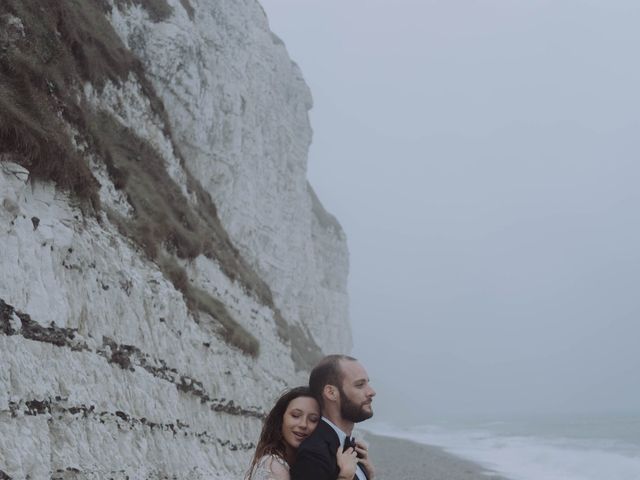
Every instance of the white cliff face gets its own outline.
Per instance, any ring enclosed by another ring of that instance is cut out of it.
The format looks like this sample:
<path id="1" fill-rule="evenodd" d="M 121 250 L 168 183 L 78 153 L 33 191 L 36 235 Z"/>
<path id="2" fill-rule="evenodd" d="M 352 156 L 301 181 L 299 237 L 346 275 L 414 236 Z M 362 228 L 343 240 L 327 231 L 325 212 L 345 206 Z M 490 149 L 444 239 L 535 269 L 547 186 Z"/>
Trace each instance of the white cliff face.
<path id="1" fill-rule="evenodd" d="M 345 235 L 337 222 L 328 228 L 317 219 L 307 184 L 307 154 L 312 135 L 307 114 L 312 105 L 311 95 L 299 69 L 289 58 L 284 45 L 270 30 L 263 10 L 256 1 L 190 1 L 196 12 L 192 21 L 178 0 L 172 3 L 174 15 L 165 22 L 153 23 L 142 9 L 132 8 L 125 14 L 114 8 L 111 22 L 126 45 L 143 60 L 156 89 L 170 113 L 171 127 L 189 168 L 211 194 L 217 206 L 223 224 L 240 250 L 272 288 L 276 303 L 288 322 L 300 324 L 315 340 L 324 351 L 345 352 L 351 348 L 346 285 L 348 255 Z M 319 246 L 331 244 L 330 250 Z"/>
<path id="2" fill-rule="evenodd" d="M 283 388 L 296 378 L 287 347 L 280 342 L 274 327 L 273 312 L 246 295 L 240 287 L 228 280 L 210 260 L 200 258 L 194 268 L 205 274 L 221 299 L 242 323 L 263 340 L 261 354 L 254 361 L 224 343 L 206 322 L 195 323 L 181 296 L 152 263 L 140 257 L 140 253 L 109 224 L 86 218 L 70 205 L 69 198 L 47 185 L 29 185 L 26 170 L 14 163 L 0 162 L 1 231 L 0 282 L 0 331 L 0 455 L 0 468 L 12 478 L 47 478 L 58 469 L 83 472 L 81 478 L 101 478 L 112 474 L 119 478 L 161 478 L 175 474 L 183 478 L 231 478 L 243 470 L 260 427 L 259 417 Z"/>
<path id="3" fill-rule="evenodd" d="M 291 346 L 278 335 L 274 310 L 259 301 L 212 260 L 201 255 L 192 261 L 181 261 L 192 283 L 219 299 L 238 323 L 260 340 L 260 355 L 250 357 L 223 341 L 215 320 L 204 313 L 195 319 L 180 292 L 130 239 L 124 238 L 103 212 L 97 218 L 82 214 L 75 199 L 47 182 L 29 182 L 29 173 L 16 156 L 0 155 L 0 477 L 80 479 L 241 478 L 257 439 L 263 415 L 284 387 L 306 382 L 306 372 L 297 371 L 291 356 Z M 212 195 L 223 224 L 235 244 L 269 286 L 286 321 L 307 331 L 324 351 L 348 351 L 351 344 L 346 287 L 348 260 L 345 237 L 338 223 L 324 211 L 306 181 L 306 156 L 311 137 L 307 114 L 312 99 L 297 67 L 290 60 L 283 45 L 270 33 L 264 13 L 256 1 L 169 1 L 174 14 L 155 24 L 142 7 L 113 8 L 110 20 L 127 46 L 140 57 L 166 109 L 174 135 L 169 139 L 134 75 L 120 85 L 109 82 L 100 90 L 86 83 L 78 92 L 94 110 L 107 112 L 158 151 L 169 174 L 191 203 L 186 173 L 175 148 L 179 149 L 186 166 Z M 100 198 L 105 208 L 128 218 L 134 213 L 124 194 L 113 185 L 103 164 L 80 141 L 77 145 L 100 183 Z M 193 6 L 193 20 L 184 6 Z"/>

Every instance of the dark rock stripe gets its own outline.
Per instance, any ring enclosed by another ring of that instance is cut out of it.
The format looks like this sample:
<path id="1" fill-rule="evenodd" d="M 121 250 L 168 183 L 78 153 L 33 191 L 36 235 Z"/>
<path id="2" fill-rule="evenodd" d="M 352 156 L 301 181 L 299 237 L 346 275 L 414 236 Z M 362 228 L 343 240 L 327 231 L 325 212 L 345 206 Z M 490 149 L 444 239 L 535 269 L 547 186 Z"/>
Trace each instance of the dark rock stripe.
<path id="1" fill-rule="evenodd" d="M 18 335 L 30 340 L 51 344 L 60 347 L 67 347 L 75 351 L 86 351 L 102 356 L 110 363 L 133 372 L 137 368 L 141 368 L 158 378 L 174 384 L 179 391 L 199 398 L 201 403 L 213 411 L 227 413 L 233 415 L 262 419 L 266 416 L 262 408 L 255 406 L 243 407 L 225 398 L 212 398 L 206 391 L 202 382 L 192 377 L 179 373 L 177 369 L 168 366 L 164 360 L 155 358 L 143 352 L 138 348 L 132 345 L 118 344 L 108 337 L 103 337 L 103 345 L 97 350 L 93 350 L 77 338 L 77 329 L 57 327 L 53 321 L 49 327 L 44 327 L 31 319 L 29 315 L 18 311 L 12 306 L 0 299 L 0 333 L 9 336 Z M 18 330 L 14 328 L 11 321 L 15 314 L 22 322 L 22 328 Z"/>
<path id="2" fill-rule="evenodd" d="M 119 430 L 128 431 L 138 428 L 146 428 L 152 431 L 170 432 L 175 436 L 197 438 L 200 443 L 209 445 L 217 444 L 232 451 L 247 451 L 255 448 L 255 444 L 243 442 L 237 443 L 227 439 L 222 439 L 207 431 L 193 431 L 190 425 L 177 420 L 173 423 L 159 423 L 151 421 L 144 417 L 138 418 L 120 410 L 113 412 L 96 410 L 95 405 L 82 405 L 66 406 L 67 399 L 59 396 L 54 398 L 25 400 L 9 402 L 9 413 L 13 419 L 21 415 L 30 416 L 49 415 L 53 420 L 68 417 L 72 417 L 77 420 L 84 419 L 91 421 L 96 421 L 102 424 L 115 424 Z M 1 475 L 0 480 L 5 480 Z"/>
<path id="3" fill-rule="evenodd" d="M 139 476 L 139 472 L 122 470 L 100 471 L 81 471 L 73 467 L 68 467 L 65 469 L 57 469 L 51 476 L 51 480 L 85 480 L 89 478 L 93 479 L 96 478 L 112 480 L 130 480 L 132 474 L 138 474 L 134 478 L 143 478 Z M 144 477 L 145 480 L 190 480 L 194 478 L 208 478 L 209 475 L 202 471 L 194 468 L 193 471 L 188 473 L 184 476 L 179 476 L 175 474 L 165 473 L 160 471 L 149 473 Z"/>
<path id="4" fill-rule="evenodd" d="M 20 335 L 24 337 L 35 341 L 52 344 L 61 347 L 65 346 L 77 351 L 89 350 L 86 344 L 82 343 L 74 342 L 76 334 L 76 329 L 72 329 L 57 327 L 53 321 L 49 327 L 45 327 L 34 321 L 28 315 L 18 311 L 0 299 L 0 331 L 6 335 Z M 14 314 L 21 320 L 22 326 L 20 330 L 15 330 L 11 324 L 11 320 Z"/>

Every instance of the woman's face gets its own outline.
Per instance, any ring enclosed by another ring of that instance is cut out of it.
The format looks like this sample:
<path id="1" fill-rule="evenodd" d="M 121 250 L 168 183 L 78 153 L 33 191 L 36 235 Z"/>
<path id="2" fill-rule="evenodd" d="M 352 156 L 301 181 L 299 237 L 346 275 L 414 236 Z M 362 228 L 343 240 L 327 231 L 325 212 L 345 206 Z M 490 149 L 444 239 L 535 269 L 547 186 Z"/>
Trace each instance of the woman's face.
<path id="1" fill-rule="evenodd" d="M 283 437 L 286 444 L 293 449 L 297 449 L 302 441 L 312 433 L 317 426 L 320 419 L 320 411 L 318 403 L 314 398 L 308 397 L 297 397 L 291 401 L 288 405 L 283 418 L 282 429 Z"/>

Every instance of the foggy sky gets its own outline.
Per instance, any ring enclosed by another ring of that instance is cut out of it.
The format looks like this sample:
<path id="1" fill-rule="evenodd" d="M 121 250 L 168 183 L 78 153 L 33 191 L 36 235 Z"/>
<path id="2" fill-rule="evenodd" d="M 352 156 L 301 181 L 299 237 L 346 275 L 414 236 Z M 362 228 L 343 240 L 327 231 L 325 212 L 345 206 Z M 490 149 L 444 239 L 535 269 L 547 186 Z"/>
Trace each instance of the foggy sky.
<path id="1" fill-rule="evenodd" d="M 262 0 L 273 31 L 283 39 L 292 58 L 299 64 L 315 98 L 311 118 L 314 133 L 309 162 L 309 178 L 326 208 L 337 216 L 347 233 L 351 257 L 350 292 L 355 355 L 362 360 L 377 391 L 376 418 L 381 421 L 416 422 L 463 413 L 499 415 L 518 413 L 637 411 L 640 405 L 640 67 L 640 3 L 633 1 L 602 1 L 315 0 Z"/>

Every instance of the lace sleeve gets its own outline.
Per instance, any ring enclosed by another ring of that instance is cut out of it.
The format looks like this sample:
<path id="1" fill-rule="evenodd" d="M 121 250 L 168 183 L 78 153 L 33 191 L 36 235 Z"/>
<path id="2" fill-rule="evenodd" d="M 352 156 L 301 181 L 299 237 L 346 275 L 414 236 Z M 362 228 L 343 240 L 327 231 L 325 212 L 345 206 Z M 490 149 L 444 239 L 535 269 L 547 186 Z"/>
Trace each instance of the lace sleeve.
<path id="1" fill-rule="evenodd" d="M 290 480 L 289 467 L 286 461 L 275 455 L 268 455 L 261 458 L 256 466 L 256 468 L 251 477 L 251 480 Z"/>

